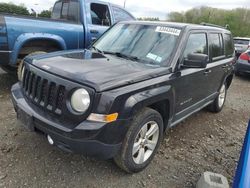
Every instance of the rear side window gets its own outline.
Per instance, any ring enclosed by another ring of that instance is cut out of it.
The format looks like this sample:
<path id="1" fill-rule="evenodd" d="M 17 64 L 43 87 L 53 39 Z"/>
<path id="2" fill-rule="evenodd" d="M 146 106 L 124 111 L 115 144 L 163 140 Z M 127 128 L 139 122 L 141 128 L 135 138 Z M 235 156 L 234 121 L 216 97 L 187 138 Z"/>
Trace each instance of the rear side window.
<path id="1" fill-rule="evenodd" d="M 195 53 L 208 54 L 207 41 L 207 37 L 205 33 L 193 33 L 192 35 L 191 33 L 188 39 L 186 47 L 184 51 L 184 59 L 187 59 L 189 54 Z"/>
<path id="2" fill-rule="evenodd" d="M 52 16 L 52 19 L 60 19 L 61 15 L 62 2 L 57 2 L 54 6 L 52 14 L 51 18 Z"/>
<path id="3" fill-rule="evenodd" d="M 113 6 L 112 8 L 113 10 L 114 18 L 115 22 L 124 21 L 130 20 L 134 20 L 134 19 L 129 13 L 122 9 L 118 7 Z"/>
<path id="4" fill-rule="evenodd" d="M 222 38 L 222 34 L 216 33 L 212 33 L 214 34 L 210 34 L 210 42 L 211 56 L 212 58 L 216 58 L 219 57 L 224 56 L 224 46 Z"/>
<path id="5" fill-rule="evenodd" d="M 78 22 L 80 21 L 79 17 L 80 13 L 80 6 L 78 1 L 71 1 L 69 5 L 68 18 L 68 20 Z"/>
<path id="6" fill-rule="evenodd" d="M 233 37 L 229 34 L 224 34 L 225 51 L 226 56 L 232 56 L 234 53 L 234 46 L 232 38 Z"/>
<path id="7" fill-rule="evenodd" d="M 61 20 L 67 20 L 73 22 L 79 22 L 79 12 L 80 14 L 79 8 L 80 10 L 79 1 L 77 0 L 73 0 L 65 2 L 60 1 L 56 3 L 53 9 L 52 15 L 51 17 L 52 19 Z"/>
<path id="8" fill-rule="evenodd" d="M 67 2 L 68 3 L 63 3 L 62 8 L 61 19 L 67 19 L 68 15 L 68 13 L 69 3 Z"/>
<path id="9" fill-rule="evenodd" d="M 107 5 L 99 4 L 95 3 L 91 3 L 91 14 L 92 24 L 97 25 L 106 26 L 110 26 L 111 24 L 110 14 L 109 9 Z"/>

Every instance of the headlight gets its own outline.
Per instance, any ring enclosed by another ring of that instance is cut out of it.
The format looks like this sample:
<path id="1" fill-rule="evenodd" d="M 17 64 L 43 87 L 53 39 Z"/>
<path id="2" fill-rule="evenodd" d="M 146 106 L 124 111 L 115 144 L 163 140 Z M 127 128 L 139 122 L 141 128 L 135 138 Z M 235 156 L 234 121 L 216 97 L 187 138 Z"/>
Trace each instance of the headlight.
<path id="1" fill-rule="evenodd" d="M 72 94 L 71 101 L 71 105 L 74 111 L 75 110 L 77 112 L 81 113 L 85 112 L 88 108 L 90 104 L 90 97 L 88 92 L 86 91 L 88 90 L 83 89 L 79 89 L 77 90 Z"/>

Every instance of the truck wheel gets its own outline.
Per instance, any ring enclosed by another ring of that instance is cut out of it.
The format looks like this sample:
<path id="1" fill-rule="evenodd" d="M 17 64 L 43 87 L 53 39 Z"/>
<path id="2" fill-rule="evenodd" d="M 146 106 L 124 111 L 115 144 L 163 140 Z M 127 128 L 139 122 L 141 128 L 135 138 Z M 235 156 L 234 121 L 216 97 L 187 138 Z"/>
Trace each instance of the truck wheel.
<path id="1" fill-rule="evenodd" d="M 209 105 L 208 108 L 211 112 L 213 112 L 217 113 L 221 111 L 224 105 L 226 98 L 227 92 L 227 88 L 225 82 L 221 87 L 219 93 L 219 94 L 212 104 Z"/>
<path id="2" fill-rule="evenodd" d="M 19 80 L 21 80 L 21 76 L 22 72 L 21 74 L 23 66 L 23 60 L 25 59 L 22 59 L 18 65 L 17 70 L 18 81 Z M 36 51 L 34 52 L 33 52 L 27 55 L 26 57 L 29 56 L 43 54 L 48 53 L 44 51 Z"/>
<path id="3" fill-rule="evenodd" d="M 163 121 L 161 116 L 158 112 L 154 110 L 149 108 L 145 108 L 140 112 L 136 114 L 129 129 L 125 138 L 121 149 L 118 155 L 114 159 L 117 165 L 124 170 L 129 173 L 138 172 L 146 168 L 153 158 L 158 148 L 163 137 Z"/>

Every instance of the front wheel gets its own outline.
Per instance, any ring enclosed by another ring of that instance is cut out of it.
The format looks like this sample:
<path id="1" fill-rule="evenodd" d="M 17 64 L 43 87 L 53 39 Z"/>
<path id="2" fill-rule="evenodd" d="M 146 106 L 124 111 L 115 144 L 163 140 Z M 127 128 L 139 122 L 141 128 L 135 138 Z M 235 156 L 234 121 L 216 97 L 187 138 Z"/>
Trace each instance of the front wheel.
<path id="1" fill-rule="evenodd" d="M 225 82 L 221 87 L 219 91 L 219 94 L 212 104 L 211 103 L 208 107 L 211 112 L 215 112 L 216 113 L 221 111 L 224 106 L 226 98 L 227 92 L 227 88 Z"/>
<path id="2" fill-rule="evenodd" d="M 130 173 L 138 172 L 146 168 L 153 158 L 159 146 L 163 136 L 163 121 L 161 116 L 158 112 L 154 110 L 149 108 L 145 108 L 144 110 L 135 115 L 135 117 L 130 127 L 123 143 L 122 148 L 118 155 L 114 158 L 117 165 L 127 172 Z"/>

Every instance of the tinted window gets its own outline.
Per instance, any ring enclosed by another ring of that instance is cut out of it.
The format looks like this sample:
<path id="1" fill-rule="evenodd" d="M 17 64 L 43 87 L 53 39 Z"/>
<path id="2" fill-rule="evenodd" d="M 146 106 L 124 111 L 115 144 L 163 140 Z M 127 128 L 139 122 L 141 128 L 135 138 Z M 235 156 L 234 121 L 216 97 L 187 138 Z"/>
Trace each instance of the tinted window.
<path id="1" fill-rule="evenodd" d="M 96 25 L 109 26 L 111 25 L 109 9 L 107 5 L 104 5 L 95 3 L 91 3 L 91 14 L 92 24 Z"/>
<path id="2" fill-rule="evenodd" d="M 225 48 L 225 52 L 227 56 L 229 56 L 233 55 L 234 51 L 234 47 L 233 43 L 232 36 L 228 34 L 225 34 L 224 36 Z"/>
<path id="3" fill-rule="evenodd" d="M 106 53 L 123 54 L 134 58 L 139 60 L 135 62 L 137 62 L 159 66 L 160 66 L 166 63 L 167 65 L 168 60 L 172 54 L 177 42 L 178 38 L 179 38 L 178 34 L 169 32 L 169 33 L 165 32 L 161 32 L 159 28 L 165 28 L 158 26 L 151 25 L 129 24 L 118 24 L 111 29 L 102 36 L 94 45 L 98 49 Z M 180 33 L 182 31 L 174 28 L 170 28 Z"/>
<path id="4" fill-rule="evenodd" d="M 134 18 L 128 13 L 122 9 L 117 7 L 113 7 L 115 6 L 111 7 L 113 8 L 114 18 L 115 22 L 124 21 L 130 20 L 134 20 Z"/>
<path id="5" fill-rule="evenodd" d="M 211 51 L 211 56 L 212 58 L 219 57 L 224 55 L 224 47 L 223 47 L 224 45 L 222 39 L 222 35 L 220 34 L 210 34 Z"/>
<path id="6" fill-rule="evenodd" d="M 60 19 L 61 15 L 62 2 L 57 2 L 59 3 L 56 3 L 53 9 L 52 16 L 51 15 L 52 19 Z"/>
<path id="7" fill-rule="evenodd" d="M 79 2 L 77 1 L 71 1 L 69 5 L 68 20 L 76 22 L 79 22 L 79 18 L 80 10 Z"/>
<path id="8" fill-rule="evenodd" d="M 186 47 L 184 51 L 184 58 L 187 59 L 188 55 L 194 53 L 208 54 L 207 42 L 207 38 L 205 33 L 195 33 L 190 35 L 188 40 L 187 43 Z"/>

